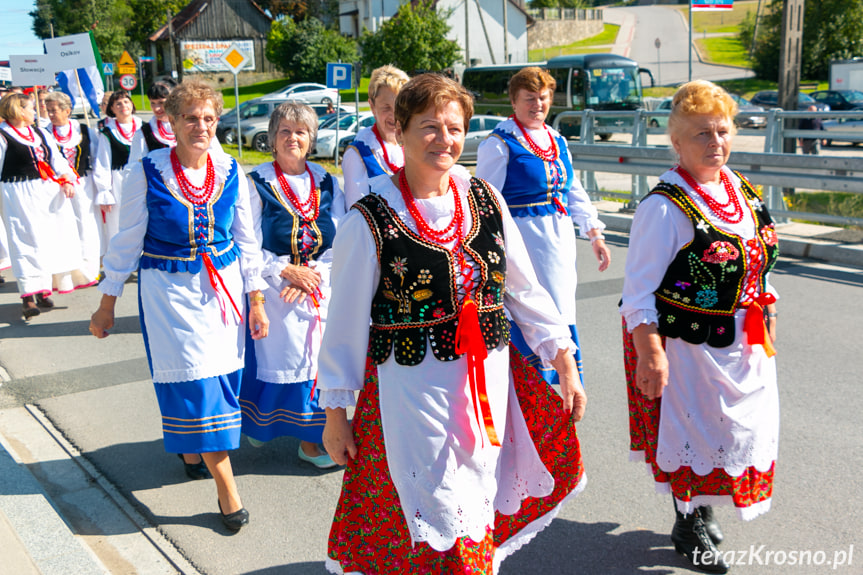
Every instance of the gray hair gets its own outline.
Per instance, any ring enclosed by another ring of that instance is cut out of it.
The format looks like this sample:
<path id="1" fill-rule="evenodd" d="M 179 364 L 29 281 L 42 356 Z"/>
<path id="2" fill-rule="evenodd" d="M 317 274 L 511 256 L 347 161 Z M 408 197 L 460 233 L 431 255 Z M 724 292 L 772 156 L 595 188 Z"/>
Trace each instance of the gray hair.
<path id="1" fill-rule="evenodd" d="M 42 101 L 47 104 L 49 102 L 54 102 L 58 104 L 60 108 L 71 110 L 72 108 L 72 103 L 70 97 L 66 94 L 60 91 L 54 91 L 46 93 L 42 98 Z"/>
<path id="2" fill-rule="evenodd" d="M 298 124 L 303 126 L 308 130 L 310 142 L 308 151 L 306 157 L 308 158 L 316 144 L 318 125 L 318 117 L 312 108 L 305 104 L 294 102 L 285 102 L 278 106 L 273 112 L 269 120 L 268 133 L 268 142 L 274 158 L 276 154 L 275 146 L 277 133 L 282 120 Z"/>

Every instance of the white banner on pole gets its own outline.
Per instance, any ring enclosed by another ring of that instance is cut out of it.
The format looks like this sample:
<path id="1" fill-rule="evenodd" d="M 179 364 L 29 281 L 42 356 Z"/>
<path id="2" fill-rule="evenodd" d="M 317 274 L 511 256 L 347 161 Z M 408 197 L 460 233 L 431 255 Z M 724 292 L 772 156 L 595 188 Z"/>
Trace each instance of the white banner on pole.
<path id="1" fill-rule="evenodd" d="M 50 86 L 55 83 L 55 72 L 53 64 L 54 60 L 47 55 L 10 55 L 9 58 L 12 75 L 12 83 L 17 86 L 23 87 L 47 85 Z"/>
<path id="2" fill-rule="evenodd" d="M 96 65 L 96 62 L 89 34 L 83 33 L 43 40 L 47 53 L 54 61 L 54 71 L 82 68 Z"/>
<path id="3" fill-rule="evenodd" d="M 3 66 L 0 66 L 0 81 L 11 82 L 12 80 L 11 68 Z"/>

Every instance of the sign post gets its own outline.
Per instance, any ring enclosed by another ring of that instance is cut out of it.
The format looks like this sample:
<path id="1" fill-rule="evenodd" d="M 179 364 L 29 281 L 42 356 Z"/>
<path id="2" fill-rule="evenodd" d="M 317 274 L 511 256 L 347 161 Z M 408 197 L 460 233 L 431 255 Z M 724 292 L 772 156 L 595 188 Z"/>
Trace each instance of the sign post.
<path id="1" fill-rule="evenodd" d="M 228 49 L 224 51 L 220 57 L 221 61 L 232 70 L 234 78 L 235 104 L 237 140 L 239 159 L 242 159 L 242 139 L 240 109 L 238 86 L 238 73 L 250 60 L 249 56 L 240 49 L 236 43 L 233 43 Z"/>
<path id="2" fill-rule="evenodd" d="M 146 102 L 144 96 L 144 81 L 143 62 L 151 62 L 154 60 L 152 57 L 144 56 L 139 56 L 140 78 L 140 82 L 142 102 L 142 106 L 146 107 Z"/>
<path id="3" fill-rule="evenodd" d="M 102 71 L 104 76 L 108 79 L 109 87 L 108 89 L 113 92 L 114 63 L 103 63 L 103 67 Z"/>
<path id="4" fill-rule="evenodd" d="M 353 77 L 352 70 L 352 64 L 340 63 L 327 63 L 327 87 L 338 90 L 337 96 L 336 115 L 336 129 L 334 155 L 335 167 L 338 168 L 339 164 L 339 149 L 340 145 L 339 136 L 340 110 L 340 90 L 349 90 L 353 87 L 352 84 Z M 358 108 L 355 112 L 357 119 L 357 123 L 359 120 Z"/>

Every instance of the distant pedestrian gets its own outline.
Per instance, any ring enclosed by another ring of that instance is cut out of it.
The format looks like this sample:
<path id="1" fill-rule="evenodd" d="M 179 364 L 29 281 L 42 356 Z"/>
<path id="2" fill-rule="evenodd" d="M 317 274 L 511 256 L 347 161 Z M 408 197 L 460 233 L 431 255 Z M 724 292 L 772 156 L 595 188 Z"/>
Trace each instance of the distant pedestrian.
<path id="1" fill-rule="evenodd" d="M 814 155 L 819 155 L 821 138 L 801 138 L 800 143 L 801 149 L 803 154 Z M 816 117 L 802 119 L 799 124 L 799 129 L 816 131 L 825 130 L 821 119 Z M 808 112 L 817 112 L 818 110 L 815 105 L 809 105 Z"/>

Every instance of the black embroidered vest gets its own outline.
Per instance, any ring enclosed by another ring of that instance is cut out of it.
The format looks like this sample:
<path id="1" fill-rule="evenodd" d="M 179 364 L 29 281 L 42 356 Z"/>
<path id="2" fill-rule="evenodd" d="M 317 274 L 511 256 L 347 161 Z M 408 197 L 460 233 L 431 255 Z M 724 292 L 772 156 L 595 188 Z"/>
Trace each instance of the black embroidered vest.
<path id="1" fill-rule="evenodd" d="M 144 122 L 141 128 L 147 147 L 149 153 L 155 150 L 168 147 L 168 145 L 162 142 L 155 137 L 153 130 L 149 122 Z"/>
<path id="2" fill-rule="evenodd" d="M 734 315 L 745 286 L 744 281 L 750 258 L 745 242 L 738 236 L 717 229 L 682 188 L 661 182 L 649 193 L 665 196 L 681 209 L 693 223 L 694 239 L 679 251 L 669 266 L 659 287 L 655 292 L 660 334 L 695 344 L 705 343 L 718 348 L 730 346 L 736 337 Z M 747 210 L 754 216 L 757 230 L 756 239 L 765 259 L 758 276 L 759 293 L 765 289 L 765 277 L 775 264 L 778 254 L 778 241 L 771 218 L 765 206 L 747 180 L 737 173 L 741 180 L 741 190 L 746 202 L 743 208 L 745 218 Z"/>
<path id="3" fill-rule="evenodd" d="M 37 166 L 37 158 L 35 154 L 35 148 L 24 144 L 0 130 L 0 134 L 6 141 L 7 147 L 0 177 L 1 182 L 10 182 L 36 180 L 41 179 Z M 44 161 L 50 165 L 52 164 L 51 149 L 42 133 L 41 129 L 33 127 L 32 132 L 39 140 L 44 156 Z"/>
<path id="4" fill-rule="evenodd" d="M 74 157 L 70 162 L 76 173 L 81 176 L 88 174 L 92 169 L 92 162 L 90 152 L 90 134 L 88 126 L 80 126 L 81 134 L 81 140 L 75 148 L 75 153 Z"/>
<path id="5" fill-rule="evenodd" d="M 107 137 L 111 151 L 111 171 L 121 170 L 127 165 L 130 152 L 130 145 L 124 143 L 118 140 L 116 136 L 110 128 L 106 126 L 102 129 L 102 133 Z"/>
<path id="6" fill-rule="evenodd" d="M 280 189 L 263 179 L 258 173 L 253 171 L 250 176 L 262 200 L 262 247 L 278 256 L 291 255 L 291 264 L 298 265 L 306 264 L 310 259 L 318 259 L 332 244 L 336 229 L 332 216 L 333 188 L 333 177 L 327 173 L 318 185 L 320 193 L 320 208 L 318 218 L 309 224 L 313 241 L 310 249 L 303 249 L 303 237 L 302 220 L 288 207 L 289 203 Z"/>
<path id="7" fill-rule="evenodd" d="M 376 364 L 384 363 L 394 347 L 395 361 L 401 365 L 417 365 L 424 360 L 428 342 L 436 359 L 449 362 L 460 357 L 455 351 L 455 335 L 458 323 L 459 301 L 456 291 L 457 263 L 455 255 L 435 243 L 427 242 L 408 228 L 382 198 L 370 193 L 353 205 L 366 219 L 375 241 L 381 272 L 381 278 L 372 302 L 370 345 L 372 361 Z M 484 181 L 473 178 L 468 195 L 472 224 L 463 241 L 464 249 L 479 266 L 480 278 L 474 294 L 478 310 L 480 326 L 488 350 L 509 342 L 509 326 L 503 310 L 506 264 L 501 211 L 496 199 Z"/>

